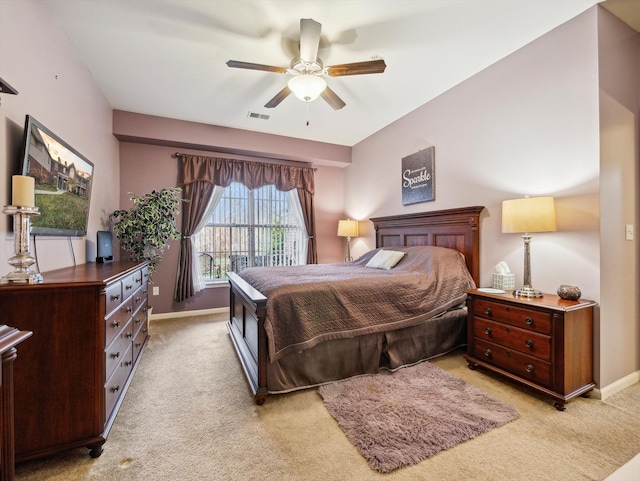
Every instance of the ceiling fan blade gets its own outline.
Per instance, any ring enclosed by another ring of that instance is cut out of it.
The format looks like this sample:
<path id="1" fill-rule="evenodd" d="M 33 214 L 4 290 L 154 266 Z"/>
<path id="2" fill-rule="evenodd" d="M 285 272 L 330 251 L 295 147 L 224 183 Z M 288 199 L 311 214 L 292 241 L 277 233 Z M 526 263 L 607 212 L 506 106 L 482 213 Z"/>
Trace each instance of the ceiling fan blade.
<path id="1" fill-rule="evenodd" d="M 346 105 L 344 101 L 333 91 L 327 86 L 323 92 L 322 91 L 321 97 L 335 110 L 341 109 Z"/>
<path id="2" fill-rule="evenodd" d="M 273 97 L 270 101 L 266 103 L 264 107 L 267 108 L 273 108 L 280 104 L 287 96 L 291 94 L 291 90 L 286 85 L 280 92 Z"/>
<path id="3" fill-rule="evenodd" d="M 253 63 L 231 60 L 230 60 L 225 63 L 230 67 L 235 68 L 239 68 L 255 70 L 266 71 L 278 73 L 286 73 L 286 68 Z"/>
<path id="4" fill-rule="evenodd" d="M 300 57 L 304 62 L 313 63 L 317 60 L 321 29 L 321 24 L 311 19 L 300 19 Z"/>
<path id="5" fill-rule="evenodd" d="M 367 74 L 384 73 L 386 65 L 383 59 L 354 63 L 344 64 L 327 67 L 327 74 L 332 77 L 341 76 Z"/>

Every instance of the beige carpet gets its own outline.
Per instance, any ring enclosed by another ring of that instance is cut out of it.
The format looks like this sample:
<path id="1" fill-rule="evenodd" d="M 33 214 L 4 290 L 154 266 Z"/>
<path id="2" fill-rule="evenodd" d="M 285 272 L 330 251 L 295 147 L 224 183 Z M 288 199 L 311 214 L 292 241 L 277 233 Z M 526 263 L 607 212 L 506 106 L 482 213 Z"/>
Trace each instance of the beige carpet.
<path id="1" fill-rule="evenodd" d="M 383 479 L 388 481 L 405 480 L 602 480 L 640 451 L 640 383 L 604 401 L 580 397 L 568 404 L 566 411 L 560 413 L 545 399 L 481 370 L 469 371 L 459 352 L 434 360 L 435 364 L 513 406 L 521 413 L 518 419 L 414 465 L 384 475 L 371 469 L 324 407 L 316 389 L 268 398 L 262 407 L 254 404 L 224 325 L 224 315 L 153 321 L 150 329 L 152 337 L 100 458 L 90 460 L 87 449 L 78 449 L 47 459 L 23 463 L 16 468 L 18 481 L 75 480 L 252 480 L 297 481 L 318 480 L 355 481 Z"/>

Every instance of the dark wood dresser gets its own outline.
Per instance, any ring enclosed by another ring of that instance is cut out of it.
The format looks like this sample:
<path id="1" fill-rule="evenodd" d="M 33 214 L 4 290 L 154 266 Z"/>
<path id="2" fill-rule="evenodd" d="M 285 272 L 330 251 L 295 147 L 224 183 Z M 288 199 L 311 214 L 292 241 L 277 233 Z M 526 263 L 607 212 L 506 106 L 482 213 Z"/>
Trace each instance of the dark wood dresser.
<path id="1" fill-rule="evenodd" d="M 68 449 L 87 446 L 92 457 L 98 457 L 148 341 L 148 264 L 138 262 L 111 262 L 107 263 L 89 263 L 43 273 L 44 283 L 32 285 L 1 285 L 0 292 L 3 320 L 19 329 L 33 332 L 33 338 L 21 348 L 20 361 L 14 367 L 15 421 L 15 453 L 17 462 L 44 456 Z"/>
<path id="2" fill-rule="evenodd" d="M 556 409 L 563 410 L 568 401 L 595 388 L 593 380 L 593 310 L 596 303 L 588 300 L 569 301 L 547 293 L 543 297 L 530 299 L 515 297 L 511 291 L 501 294 L 484 293 L 476 289 L 468 292 L 468 352 L 464 357 L 468 362 L 470 368 L 481 366 L 535 389 L 553 398 Z"/>
<path id="3" fill-rule="evenodd" d="M 17 355 L 16 345 L 32 335 L 30 331 L 22 331 L 6 325 L 0 325 L 0 354 L 2 361 L 0 384 L 0 481 L 13 481 L 15 477 L 15 453 L 14 434 L 15 430 L 14 417 L 14 379 L 13 368 Z"/>

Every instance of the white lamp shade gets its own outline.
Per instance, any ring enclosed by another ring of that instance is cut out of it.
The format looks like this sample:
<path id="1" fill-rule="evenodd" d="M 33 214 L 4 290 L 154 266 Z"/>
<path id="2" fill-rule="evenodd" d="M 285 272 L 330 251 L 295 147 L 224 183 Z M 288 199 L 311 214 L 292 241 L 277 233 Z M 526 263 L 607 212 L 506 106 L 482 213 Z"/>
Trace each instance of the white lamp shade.
<path id="1" fill-rule="evenodd" d="M 359 235 L 358 228 L 358 221 L 354 220 L 340 220 L 339 222 L 337 235 L 344 237 L 355 237 Z"/>
<path id="2" fill-rule="evenodd" d="M 288 87 L 295 95 L 299 99 L 306 102 L 310 102 L 318 98 L 326 88 L 326 83 L 324 79 L 315 75 L 304 74 L 302 75 L 298 75 L 291 78 L 288 83 Z"/>
<path id="3" fill-rule="evenodd" d="M 525 198 L 503 201 L 502 206 L 502 233 L 520 233 L 547 232 L 556 230 L 556 221 L 554 197 L 525 197 Z"/>

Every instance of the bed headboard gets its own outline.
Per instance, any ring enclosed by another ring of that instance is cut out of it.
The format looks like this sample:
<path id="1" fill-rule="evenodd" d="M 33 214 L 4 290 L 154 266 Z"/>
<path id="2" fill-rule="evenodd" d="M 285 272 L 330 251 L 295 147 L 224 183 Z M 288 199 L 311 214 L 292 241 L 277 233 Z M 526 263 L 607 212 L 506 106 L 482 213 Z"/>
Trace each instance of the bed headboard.
<path id="1" fill-rule="evenodd" d="M 375 218 L 371 218 L 376 232 L 376 247 L 411 246 L 429 245 L 453 248 L 463 253 L 469 270 L 476 284 L 480 286 L 479 273 L 480 275 L 479 234 L 480 227 L 479 218 L 484 206 L 473 206 L 460 208 Z"/>

